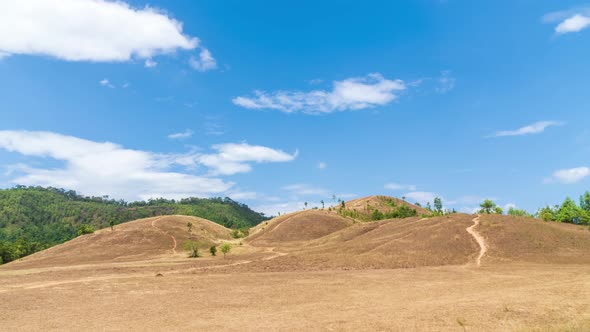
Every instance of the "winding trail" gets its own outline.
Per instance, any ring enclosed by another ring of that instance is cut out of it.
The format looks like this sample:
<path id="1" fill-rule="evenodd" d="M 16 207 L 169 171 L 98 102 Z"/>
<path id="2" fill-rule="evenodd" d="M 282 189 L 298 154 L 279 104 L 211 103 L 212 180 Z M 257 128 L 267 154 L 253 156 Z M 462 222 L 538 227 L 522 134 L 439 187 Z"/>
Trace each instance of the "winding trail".
<path id="1" fill-rule="evenodd" d="M 473 219 L 474 224 L 466 229 L 466 230 L 476 241 L 479 244 L 480 248 L 480 252 L 476 260 L 477 267 L 481 265 L 481 260 L 487 251 L 487 245 L 485 240 L 479 233 L 475 231 L 475 226 L 476 228 L 479 224 L 480 220 L 480 216 L 479 215 Z"/>
<path id="2" fill-rule="evenodd" d="M 156 221 L 160 220 L 162 218 L 160 217 L 155 219 L 154 219 L 151 224 L 151 226 L 158 230 L 160 232 L 166 235 L 170 236 L 173 242 L 172 253 L 174 256 L 176 253 L 177 241 L 175 237 L 159 228 L 155 225 Z"/>

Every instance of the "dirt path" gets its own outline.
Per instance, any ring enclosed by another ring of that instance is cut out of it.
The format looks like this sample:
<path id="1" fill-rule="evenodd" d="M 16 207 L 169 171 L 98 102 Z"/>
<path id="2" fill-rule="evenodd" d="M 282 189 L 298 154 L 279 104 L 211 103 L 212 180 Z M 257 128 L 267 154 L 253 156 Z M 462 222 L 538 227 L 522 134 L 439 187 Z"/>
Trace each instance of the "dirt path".
<path id="1" fill-rule="evenodd" d="M 479 215 L 473 219 L 474 224 L 466 229 L 466 230 L 469 234 L 473 236 L 473 237 L 479 245 L 480 247 L 480 252 L 476 260 L 477 267 L 481 265 L 481 260 L 487 251 L 487 245 L 485 240 L 479 233 L 475 231 L 475 226 L 476 228 L 479 224 L 480 220 L 480 216 Z"/>
<path id="2" fill-rule="evenodd" d="M 172 235 L 155 226 L 156 221 L 160 220 L 162 218 L 157 218 L 152 221 L 151 226 L 158 230 L 160 232 L 166 235 L 170 236 L 171 240 L 172 239 L 173 243 L 172 252 L 174 256 L 176 253 L 177 242 L 176 238 Z"/>

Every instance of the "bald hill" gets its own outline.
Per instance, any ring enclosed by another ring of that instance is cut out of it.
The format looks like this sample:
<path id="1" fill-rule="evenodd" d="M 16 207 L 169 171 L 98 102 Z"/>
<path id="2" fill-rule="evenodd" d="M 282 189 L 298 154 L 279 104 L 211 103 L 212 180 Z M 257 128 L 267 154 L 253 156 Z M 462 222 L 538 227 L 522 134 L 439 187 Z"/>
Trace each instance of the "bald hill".
<path id="1" fill-rule="evenodd" d="M 121 200 L 113 200 L 106 197 L 86 197 L 79 195 L 74 191 L 52 188 L 18 186 L 10 189 L 0 190 L 0 263 L 7 262 L 73 239 L 82 227 L 97 229 L 109 227 L 110 223 L 118 224 L 143 218 L 165 215 L 183 215 L 200 217 L 233 229 L 252 227 L 267 219 L 263 214 L 253 211 L 246 205 L 234 201 L 228 198 L 213 198 L 207 199 L 189 198 L 178 201 L 161 199 L 128 203 Z"/>

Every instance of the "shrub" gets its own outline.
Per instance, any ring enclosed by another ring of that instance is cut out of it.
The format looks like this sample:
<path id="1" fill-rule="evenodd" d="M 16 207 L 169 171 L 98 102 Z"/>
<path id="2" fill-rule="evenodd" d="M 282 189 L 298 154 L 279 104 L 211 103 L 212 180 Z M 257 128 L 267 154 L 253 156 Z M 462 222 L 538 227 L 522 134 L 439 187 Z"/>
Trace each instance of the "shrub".
<path id="1" fill-rule="evenodd" d="M 212 245 L 209 249 L 210 252 L 212 256 L 216 256 L 217 249 L 215 245 Z"/>
<path id="2" fill-rule="evenodd" d="M 191 258 L 195 258 L 200 257 L 198 244 L 196 241 L 188 240 L 184 242 L 183 246 L 185 250 L 189 252 L 189 257 Z"/>
<path id="3" fill-rule="evenodd" d="M 228 243 L 224 243 L 220 248 L 221 252 L 224 254 L 224 258 L 226 257 L 226 253 L 227 255 L 231 250 L 232 247 L 231 244 Z"/>
<path id="4" fill-rule="evenodd" d="M 91 234 L 95 232 L 95 228 L 91 225 L 85 224 L 83 224 L 78 228 L 77 233 L 78 235 Z"/>

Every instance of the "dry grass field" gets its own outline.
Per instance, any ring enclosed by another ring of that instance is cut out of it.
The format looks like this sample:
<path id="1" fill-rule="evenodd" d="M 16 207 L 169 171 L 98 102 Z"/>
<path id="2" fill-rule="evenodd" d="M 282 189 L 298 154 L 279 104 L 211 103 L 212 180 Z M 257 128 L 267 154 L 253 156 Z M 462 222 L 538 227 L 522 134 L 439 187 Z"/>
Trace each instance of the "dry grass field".
<path id="1" fill-rule="evenodd" d="M 482 216 L 473 228 L 475 216 L 461 214 L 432 218 L 393 219 L 376 222 L 356 222 L 330 211 L 313 210 L 285 215 L 257 226 L 246 239 L 232 239 L 229 230 L 203 219 L 180 216 L 147 218 L 82 236 L 64 244 L 0 267 L 0 331 L 13 331 L 367 331 L 589 331 L 590 324 L 590 231 L 579 226 L 544 222 L 532 219 L 501 216 Z M 181 244 L 191 238 L 202 244 L 202 257 L 189 259 Z M 233 248 L 227 257 L 208 255 L 208 245 L 232 242 Z M 194 226 L 189 234 L 186 224 L 190 221 Z M 475 239 L 482 236 L 483 246 Z M 476 263 L 481 253 L 481 265 Z"/>

